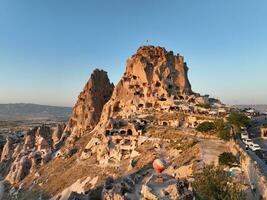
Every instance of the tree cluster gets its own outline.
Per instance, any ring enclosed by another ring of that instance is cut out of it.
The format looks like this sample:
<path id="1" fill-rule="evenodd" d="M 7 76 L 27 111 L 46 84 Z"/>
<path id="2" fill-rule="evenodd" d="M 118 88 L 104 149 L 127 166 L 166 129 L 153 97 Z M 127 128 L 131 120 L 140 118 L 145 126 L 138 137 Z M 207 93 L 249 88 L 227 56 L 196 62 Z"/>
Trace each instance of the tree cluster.
<path id="1" fill-rule="evenodd" d="M 197 199 L 202 200 L 245 200 L 245 196 L 241 189 L 240 184 L 240 183 L 235 182 L 234 183 L 232 178 L 220 167 L 216 167 L 212 165 L 209 165 L 204 167 L 203 171 L 194 174 L 195 180 L 193 183 L 193 188 Z"/>

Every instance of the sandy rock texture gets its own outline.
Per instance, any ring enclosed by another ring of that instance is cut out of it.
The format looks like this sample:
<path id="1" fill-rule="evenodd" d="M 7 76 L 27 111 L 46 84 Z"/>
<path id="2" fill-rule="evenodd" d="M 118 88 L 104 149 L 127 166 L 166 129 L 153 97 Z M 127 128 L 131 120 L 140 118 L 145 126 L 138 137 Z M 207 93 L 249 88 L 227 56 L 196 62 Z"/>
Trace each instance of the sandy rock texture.
<path id="1" fill-rule="evenodd" d="M 89 80 L 84 87 L 83 91 L 81 92 L 75 105 L 73 109 L 72 115 L 66 127 L 65 132 L 69 132 L 73 135 L 78 136 L 78 137 L 85 133 L 85 131 L 89 131 L 93 129 L 97 124 L 101 115 L 103 106 L 110 98 L 114 89 L 114 85 L 110 82 L 106 72 L 102 70 L 97 69 L 93 71 L 93 72 Z"/>

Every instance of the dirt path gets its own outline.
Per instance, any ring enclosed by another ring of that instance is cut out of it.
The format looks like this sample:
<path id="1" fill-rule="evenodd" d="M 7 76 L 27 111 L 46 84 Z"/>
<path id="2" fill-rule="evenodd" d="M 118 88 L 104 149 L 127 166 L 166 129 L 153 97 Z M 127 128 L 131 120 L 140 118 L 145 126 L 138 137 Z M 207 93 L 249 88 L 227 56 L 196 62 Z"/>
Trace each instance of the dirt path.
<path id="1" fill-rule="evenodd" d="M 210 140 L 206 139 L 201 139 L 199 144 L 200 144 L 202 154 L 202 158 L 205 164 L 210 164 L 214 163 L 216 166 L 218 163 L 218 157 L 221 153 L 229 151 L 228 147 L 227 146 L 224 141 L 211 139 Z"/>

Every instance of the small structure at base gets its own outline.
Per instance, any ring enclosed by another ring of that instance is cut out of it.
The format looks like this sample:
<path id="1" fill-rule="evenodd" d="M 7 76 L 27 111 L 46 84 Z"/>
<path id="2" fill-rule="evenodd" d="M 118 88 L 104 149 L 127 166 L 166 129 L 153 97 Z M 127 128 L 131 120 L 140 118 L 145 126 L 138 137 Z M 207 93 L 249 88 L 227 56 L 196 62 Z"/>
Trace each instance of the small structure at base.
<path id="1" fill-rule="evenodd" d="M 267 139 L 267 124 L 264 125 L 260 128 L 261 136 L 262 139 Z"/>

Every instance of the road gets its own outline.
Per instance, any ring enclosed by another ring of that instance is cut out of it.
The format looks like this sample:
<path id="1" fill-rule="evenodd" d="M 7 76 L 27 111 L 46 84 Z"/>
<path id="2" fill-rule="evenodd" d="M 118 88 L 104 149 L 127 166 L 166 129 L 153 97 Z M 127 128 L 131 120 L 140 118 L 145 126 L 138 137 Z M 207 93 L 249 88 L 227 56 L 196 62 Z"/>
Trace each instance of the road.
<path id="1" fill-rule="evenodd" d="M 241 140 L 242 139 L 237 139 L 237 142 L 239 145 L 243 150 L 244 151 L 246 151 L 251 158 L 256 162 L 260 169 L 262 173 L 266 178 L 267 180 L 267 166 L 264 161 L 261 160 L 254 152 L 250 150 L 246 150 L 245 145 Z"/>
<path id="2" fill-rule="evenodd" d="M 267 122 L 265 118 L 266 117 L 259 117 L 254 119 L 255 121 L 255 126 L 252 126 L 254 127 L 248 129 L 248 132 L 252 139 L 254 143 L 255 143 L 259 144 L 262 149 L 266 149 L 267 147 L 267 143 L 261 140 L 260 137 L 260 131 L 259 127 Z M 259 158 L 254 152 L 250 150 L 246 150 L 245 145 L 241 140 L 239 137 L 237 140 L 237 142 L 242 149 L 247 152 L 250 157 L 255 161 L 261 170 L 261 171 L 266 178 L 267 180 L 267 166 L 264 161 Z"/>

